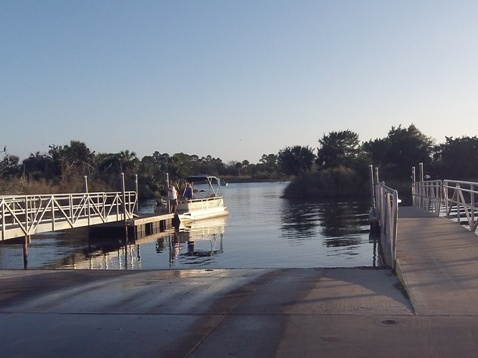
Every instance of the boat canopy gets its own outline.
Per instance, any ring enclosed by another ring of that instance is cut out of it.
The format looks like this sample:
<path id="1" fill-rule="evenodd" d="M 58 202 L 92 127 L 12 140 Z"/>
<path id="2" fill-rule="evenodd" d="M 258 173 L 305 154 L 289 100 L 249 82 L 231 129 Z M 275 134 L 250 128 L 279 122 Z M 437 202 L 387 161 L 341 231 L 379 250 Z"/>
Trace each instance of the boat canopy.
<path id="1" fill-rule="evenodd" d="M 199 182 L 203 181 L 204 182 L 205 181 L 213 183 L 220 183 L 220 179 L 219 178 L 215 176 L 205 175 L 195 175 L 185 178 L 185 180 L 191 183 Z"/>
<path id="2" fill-rule="evenodd" d="M 192 176 L 187 177 L 183 180 L 185 180 L 189 183 L 194 184 L 206 184 L 209 188 L 209 190 L 212 194 L 217 195 L 219 194 L 219 188 L 221 185 L 221 179 L 215 176 L 207 175 L 194 175 Z"/>

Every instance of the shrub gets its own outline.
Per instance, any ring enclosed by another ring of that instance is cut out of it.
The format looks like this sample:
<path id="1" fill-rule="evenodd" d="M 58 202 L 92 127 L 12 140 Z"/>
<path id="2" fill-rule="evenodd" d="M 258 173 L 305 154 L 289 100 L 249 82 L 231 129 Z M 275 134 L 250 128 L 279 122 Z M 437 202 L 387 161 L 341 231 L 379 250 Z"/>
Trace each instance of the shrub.
<path id="1" fill-rule="evenodd" d="M 336 198 L 370 196 L 370 190 L 369 179 L 361 176 L 353 169 L 342 167 L 324 170 L 314 173 L 310 173 L 302 175 L 291 181 L 284 191 L 283 197 L 291 199 L 305 200 L 307 201 L 325 198 Z"/>

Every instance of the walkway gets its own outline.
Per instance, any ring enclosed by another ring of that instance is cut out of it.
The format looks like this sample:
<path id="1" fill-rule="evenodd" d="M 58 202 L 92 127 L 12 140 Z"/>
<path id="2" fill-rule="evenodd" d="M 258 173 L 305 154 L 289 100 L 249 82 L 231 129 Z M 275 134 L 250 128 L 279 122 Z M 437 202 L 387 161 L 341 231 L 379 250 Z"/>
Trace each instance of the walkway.
<path id="1" fill-rule="evenodd" d="M 360 268 L 349 269 L 272 269 L 226 270 L 98 271 L 0 271 L 0 345 L 4 356 L 67 357 L 104 356 L 127 357 L 351 357 L 461 357 L 475 357 L 478 350 L 478 264 L 478 237 L 446 219 L 433 217 L 412 208 L 401 208 L 399 214 L 398 269 L 412 298 L 410 302 L 402 293 L 398 279 L 388 270 Z"/>
<path id="2" fill-rule="evenodd" d="M 137 194 L 133 191 L 125 191 L 121 192 L 106 192 L 58 194 L 0 196 L 0 241 L 22 237 L 29 237 L 35 234 L 108 223 L 125 221 L 134 217 L 134 213 L 137 203 Z"/>
<path id="3" fill-rule="evenodd" d="M 402 276 L 413 305 L 416 315 L 439 315 L 448 316 L 453 315 L 472 316 L 478 316 L 478 235 L 444 217 L 436 217 L 420 209 L 412 207 L 400 207 L 399 212 L 397 249 L 397 274 Z"/>

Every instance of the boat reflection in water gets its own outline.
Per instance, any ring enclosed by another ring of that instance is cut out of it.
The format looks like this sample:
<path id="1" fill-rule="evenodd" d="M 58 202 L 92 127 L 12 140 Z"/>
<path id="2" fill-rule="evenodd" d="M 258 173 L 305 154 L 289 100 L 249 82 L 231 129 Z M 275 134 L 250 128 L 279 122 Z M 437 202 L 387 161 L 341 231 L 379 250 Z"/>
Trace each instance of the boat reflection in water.
<path id="1" fill-rule="evenodd" d="M 122 240 L 91 240 L 90 244 L 82 253 L 71 256 L 61 264 L 61 268 L 69 269 L 125 269 L 132 270 L 139 269 L 190 268 L 207 266 L 215 262 L 215 256 L 223 252 L 223 241 L 227 217 L 215 218 L 217 219 L 202 220 L 181 224 L 178 232 L 164 232 L 144 237 L 127 243 Z"/>
<path id="2" fill-rule="evenodd" d="M 206 266 L 214 261 L 214 256 L 223 252 L 223 241 L 226 221 L 227 217 L 215 218 L 217 219 L 202 220 L 185 223 L 181 223 L 179 231 L 164 236 L 157 239 L 156 244 L 156 251 L 159 253 L 169 250 L 169 267 L 176 267 L 177 265 L 198 266 Z"/>

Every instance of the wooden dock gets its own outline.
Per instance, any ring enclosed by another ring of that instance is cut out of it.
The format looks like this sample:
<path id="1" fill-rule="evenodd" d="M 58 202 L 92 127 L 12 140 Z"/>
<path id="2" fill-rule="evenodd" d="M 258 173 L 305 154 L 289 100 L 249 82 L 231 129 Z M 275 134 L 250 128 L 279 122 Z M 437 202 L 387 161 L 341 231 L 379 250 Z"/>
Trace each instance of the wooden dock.
<path id="1" fill-rule="evenodd" d="M 173 220 L 175 215 L 171 213 L 169 214 L 153 215 L 139 218 L 135 218 L 128 220 L 128 235 L 136 239 L 140 239 L 146 236 L 149 236 L 164 232 L 174 230 Z"/>
<path id="2" fill-rule="evenodd" d="M 118 222 L 101 225 L 96 225 L 89 228 L 90 235 L 102 237 L 121 237 L 126 236 L 130 239 L 140 239 L 154 235 L 169 232 L 174 230 L 173 219 L 175 214 L 162 214 L 160 215 L 151 215 L 129 219 L 125 222 Z"/>

